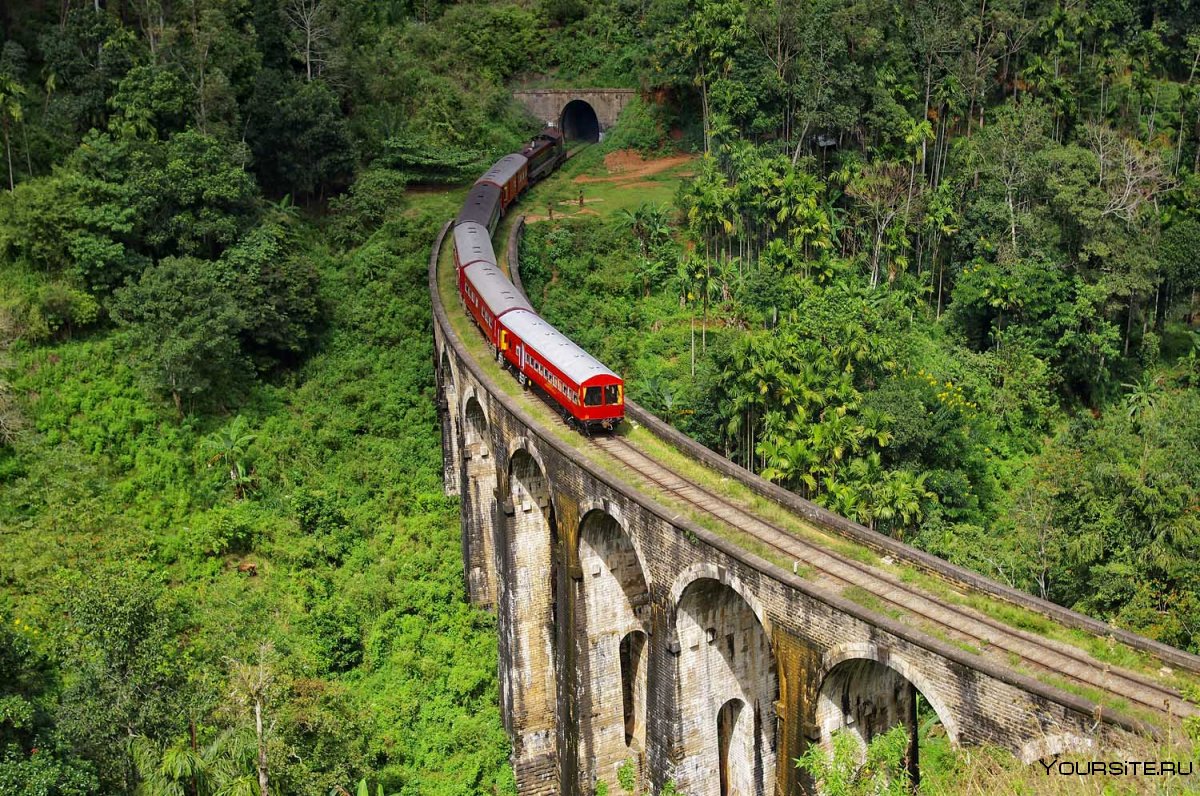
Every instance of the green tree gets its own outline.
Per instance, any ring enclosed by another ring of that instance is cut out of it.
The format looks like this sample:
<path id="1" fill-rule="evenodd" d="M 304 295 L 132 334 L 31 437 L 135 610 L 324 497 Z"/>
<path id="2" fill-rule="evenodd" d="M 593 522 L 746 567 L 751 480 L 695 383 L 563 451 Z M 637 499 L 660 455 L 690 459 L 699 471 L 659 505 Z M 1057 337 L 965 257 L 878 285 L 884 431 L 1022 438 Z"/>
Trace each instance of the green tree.
<path id="1" fill-rule="evenodd" d="M 22 121 L 24 115 L 21 100 L 25 93 L 25 88 L 13 78 L 0 72 L 0 130 L 3 134 L 7 164 L 7 169 L 10 193 L 15 188 L 15 180 L 13 168 L 10 132 L 11 125 Z"/>
<path id="2" fill-rule="evenodd" d="M 64 684 L 57 715 L 58 724 L 74 749 L 96 765 L 105 792 L 130 792 L 137 776 L 126 751 L 130 740 L 138 736 L 158 736 L 180 732 L 180 706 L 186 698 L 187 686 L 176 634 L 180 619 L 159 586 L 147 580 L 144 573 L 127 572 L 122 574 L 72 578 L 68 581 L 67 622 L 61 644 L 63 670 L 70 673 Z"/>
<path id="3" fill-rule="evenodd" d="M 353 171 L 355 154 L 349 128 L 335 93 L 324 80 L 307 81 L 273 70 L 264 70 L 259 76 L 246 133 L 254 158 L 254 168 L 263 186 L 275 195 L 290 194 L 298 198 L 322 196 L 347 183 Z M 299 5 L 314 5 L 307 1 Z"/>
<path id="4" fill-rule="evenodd" d="M 204 441 L 203 446 L 205 452 L 210 454 L 208 467 L 220 461 L 227 470 L 232 485 L 237 498 L 244 498 L 249 475 L 245 460 L 249 447 L 255 440 L 257 435 L 247 432 L 247 422 L 243 416 L 238 415 L 225 427 L 220 430 L 217 435 Z"/>
<path id="5" fill-rule="evenodd" d="M 209 262 L 190 258 L 168 258 L 144 272 L 138 281 L 119 291 L 115 297 L 113 312 L 119 323 L 127 328 L 131 343 L 138 352 L 153 386 L 171 396 L 177 412 L 182 416 L 185 399 L 227 399 L 249 366 L 238 344 L 238 336 L 245 325 L 245 314 Z"/>

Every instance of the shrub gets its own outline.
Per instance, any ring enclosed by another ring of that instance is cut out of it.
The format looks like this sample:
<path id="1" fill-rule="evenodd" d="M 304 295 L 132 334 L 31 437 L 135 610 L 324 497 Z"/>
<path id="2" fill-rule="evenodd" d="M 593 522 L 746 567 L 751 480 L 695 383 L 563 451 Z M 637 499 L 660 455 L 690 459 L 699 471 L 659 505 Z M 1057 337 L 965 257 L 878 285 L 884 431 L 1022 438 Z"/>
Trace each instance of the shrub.
<path id="1" fill-rule="evenodd" d="M 242 554 L 251 551 L 259 535 L 260 516 L 252 503 L 240 501 L 232 505 L 217 507 L 202 515 L 191 529 L 189 542 L 192 551 L 199 556 L 222 556 L 228 554 Z"/>
<path id="2" fill-rule="evenodd" d="M 639 97 L 635 97 L 623 110 L 617 123 L 607 135 L 604 148 L 609 151 L 632 148 L 646 155 L 654 154 L 663 150 L 667 142 L 666 127 L 663 121 L 663 113 L 660 106 L 648 103 Z"/>

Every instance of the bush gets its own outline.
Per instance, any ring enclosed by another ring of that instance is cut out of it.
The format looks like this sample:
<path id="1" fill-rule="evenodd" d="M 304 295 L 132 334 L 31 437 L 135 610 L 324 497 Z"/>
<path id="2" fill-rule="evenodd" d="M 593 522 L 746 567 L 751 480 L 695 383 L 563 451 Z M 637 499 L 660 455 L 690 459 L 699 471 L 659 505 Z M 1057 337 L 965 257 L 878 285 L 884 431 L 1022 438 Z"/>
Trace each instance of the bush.
<path id="1" fill-rule="evenodd" d="M 229 506 L 219 506 L 200 516 L 191 530 L 189 541 L 192 551 L 199 556 L 222 556 L 228 554 L 243 554 L 252 550 L 259 535 L 260 516 L 255 506 L 244 500 Z"/>
<path id="2" fill-rule="evenodd" d="M 657 154 L 666 148 L 668 139 L 663 118 L 663 112 L 660 106 L 648 103 L 639 97 L 635 97 L 623 110 L 617 123 L 607 135 L 604 147 L 606 151 L 614 151 L 622 149 L 634 149 L 645 155 Z"/>
<path id="3" fill-rule="evenodd" d="M 69 338 L 74 332 L 96 323 L 100 315 L 100 305 L 90 294 L 64 282 L 55 281 L 38 285 L 35 277 L 30 276 L 24 283 L 10 290 L 11 297 L 0 306 L 0 344 L 19 338 L 36 343 L 58 338 Z"/>
<path id="4" fill-rule="evenodd" d="M 55 282 L 44 286 L 38 291 L 36 308 L 50 334 L 56 334 L 63 330 L 68 337 L 74 330 L 94 324 L 98 320 L 100 311 L 99 304 L 90 294 L 59 282 Z"/>
<path id="5" fill-rule="evenodd" d="M 388 213 L 405 205 L 404 195 L 408 180 L 400 171 L 384 168 L 371 168 L 362 173 L 347 193 L 330 202 L 335 217 L 331 229 L 332 236 L 338 244 L 347 247 L 361 243 L 382 223 Z"/>

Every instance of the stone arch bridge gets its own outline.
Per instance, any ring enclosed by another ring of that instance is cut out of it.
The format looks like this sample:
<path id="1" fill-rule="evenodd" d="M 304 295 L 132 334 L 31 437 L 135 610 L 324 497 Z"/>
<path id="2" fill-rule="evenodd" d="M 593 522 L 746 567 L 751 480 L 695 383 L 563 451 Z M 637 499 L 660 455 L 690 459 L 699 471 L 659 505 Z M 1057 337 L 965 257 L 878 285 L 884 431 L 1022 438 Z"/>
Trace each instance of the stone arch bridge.
<path id="1" fill-rule="evenodd" d="M 513 96 L 543 123 L 560 127 L 568 139 L 599 141 L 616 122 L 621 112 L 636 94 L 633 89 L 533 89 L 513 91 Z"/>
<path id="2" fill-rule="evenodd" d="M 594 794 L 601 781 L 615 794 L 619 777 L 635 777 L 643 793 L 656 793 L 670 780 L 687 796 L 790 796 L 804 792 L 794 759 L 841 727 L 864 740 L 898 723 L 914 723 L 918 691 L 930 703 L 953 744 L 993 743 L 1008 747 L 1028 760 L 1057 752 L 1118 747 L 1143 725 L 862 605 L 737 545 L 638 491 L 530 415 L 469 352 L 451 324 L 435 277 L 444 228 L 430 263 L 435 357 L 447 492 L 460 495 L 463 555 L 469 599 L 498 613 L 501 701 L 519 790 L 524 796 Z M 1165 648 L 1153 650 L 1174 665 L 1198 670 L 1196 658 Z M 1093 621 L 1056 609 L 1074 623 Z M 980 576 L 955 570 L 959 582 Z"/>

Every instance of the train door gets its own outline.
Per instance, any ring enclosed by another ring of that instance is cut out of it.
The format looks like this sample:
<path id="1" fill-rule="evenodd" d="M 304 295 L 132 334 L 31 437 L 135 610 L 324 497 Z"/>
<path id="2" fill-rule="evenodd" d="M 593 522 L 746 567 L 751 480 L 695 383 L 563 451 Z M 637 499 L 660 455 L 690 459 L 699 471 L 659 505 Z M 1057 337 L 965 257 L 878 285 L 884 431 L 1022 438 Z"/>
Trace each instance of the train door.
<path id="1" fill-rule="evenodd" d="M 524 371 L 526 365 L 525 350 L 523 342 L 518 342 L 514 348 L 514 352 L 516 360 L 516 367 L 518 381 L 523 388 L 527 386 L 528 379 Z"/>

